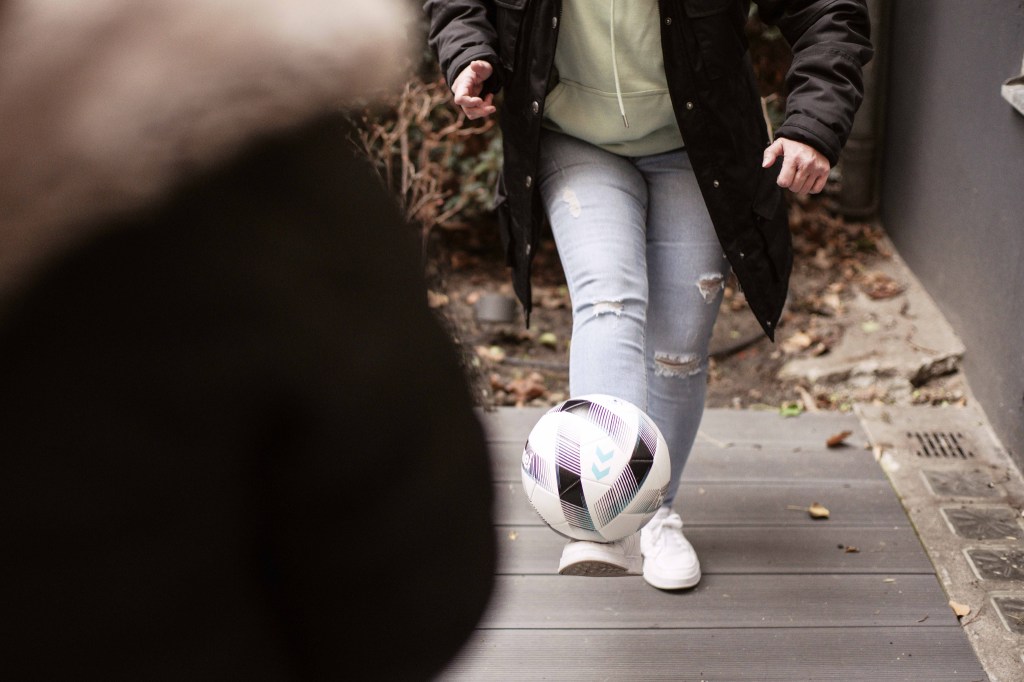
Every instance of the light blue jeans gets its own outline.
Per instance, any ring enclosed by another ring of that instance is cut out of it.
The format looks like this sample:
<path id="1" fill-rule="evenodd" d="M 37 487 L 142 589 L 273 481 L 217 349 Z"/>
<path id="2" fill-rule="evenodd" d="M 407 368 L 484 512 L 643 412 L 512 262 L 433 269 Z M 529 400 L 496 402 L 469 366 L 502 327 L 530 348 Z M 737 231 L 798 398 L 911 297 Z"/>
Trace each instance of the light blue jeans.
<path id="1" fill-rule="evenodd" d="M 669 449 L 672 473 L 666 504 L 673 500 L 703 414 L 707 387 L 708 345 L 730 267 L 717 238 L 686 152 L 682 149 L 644 157 L 619 156 L 564 134 L 545 131 L 541 139 L 540 188 L 572 301 L 573 328 L 570 350 L 570 394 L 605 393 L 625 399 L 644 409 L 661 429 Z"/>

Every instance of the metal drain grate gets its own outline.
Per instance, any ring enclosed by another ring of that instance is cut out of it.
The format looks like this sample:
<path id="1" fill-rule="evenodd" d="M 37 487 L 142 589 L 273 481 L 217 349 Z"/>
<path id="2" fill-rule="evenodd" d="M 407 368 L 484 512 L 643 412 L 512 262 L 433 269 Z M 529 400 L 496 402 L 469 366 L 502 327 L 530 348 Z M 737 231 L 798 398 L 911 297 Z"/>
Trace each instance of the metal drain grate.
<path id="1" fill-rule="evenodd" d="M 908 432 L 907 437 L 912 442 L 917 457 L 949 459 L 966 459 L 973 458 L 974 454 L 964 442 L 964 437 L 962 433 L 931 431 L 925 432 Z"/>

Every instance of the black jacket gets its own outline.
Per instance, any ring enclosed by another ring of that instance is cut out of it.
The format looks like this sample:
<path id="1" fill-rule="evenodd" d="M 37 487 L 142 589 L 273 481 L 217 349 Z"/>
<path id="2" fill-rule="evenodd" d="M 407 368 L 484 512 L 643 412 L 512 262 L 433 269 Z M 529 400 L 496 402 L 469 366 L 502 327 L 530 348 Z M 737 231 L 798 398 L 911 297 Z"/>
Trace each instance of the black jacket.
<path id="1" fill-rule="evenodd" d="M 659 0 L 665 69 L 676 116 L 703 195 L 721 243 L 755 316 L 772 340 L 786 299 L 793 256 L 785 203 L 775 180 L 782 164 L 762 170 L 763 150 L 770 142 L 744 32 L 750 5 L 749 0 Z M 528 315 L 531 307 L 530 265 L 546 221 L 536 186 L 541 126 L 558 34 L 562 0 L 427 0 L 424 5 L 430 21 L 429 39 L 449 83 L 474 59 L 486 60 L 497 67 L 485 89 L 505 93 L 500 111 L 505 167 L 496 198 L 502 234 L 516 291 Z M 835 165 L 863 96 L 862 67 L 872 56 L 869 20 L 865 0 L 756 0 L 762 20 L 778 27 L 795 52 L 788 78 L 787 118 L 775 135 L 810 144 Z"/>

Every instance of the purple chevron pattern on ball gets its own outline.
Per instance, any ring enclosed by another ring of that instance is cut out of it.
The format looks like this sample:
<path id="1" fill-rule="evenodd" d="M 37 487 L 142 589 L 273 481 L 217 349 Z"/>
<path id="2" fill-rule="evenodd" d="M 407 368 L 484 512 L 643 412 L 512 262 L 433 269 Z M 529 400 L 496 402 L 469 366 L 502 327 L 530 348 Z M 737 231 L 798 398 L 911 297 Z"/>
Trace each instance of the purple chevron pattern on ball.
<path id="1" fill-rule="evenodd" d="M 665 499 L 670 473 L 668 449 L 660 430 L 644 412 L 630 402 L 605 394 L 590 394 L 563 401 L 546 412 L 533 427 L 525 445 L 522 458 L 522 479 L 525 493 L 533 508 L 545 523 L 559 533 L 573 539 L 609 542 L 623 538 L 637 531 L 650 520 Z"/>

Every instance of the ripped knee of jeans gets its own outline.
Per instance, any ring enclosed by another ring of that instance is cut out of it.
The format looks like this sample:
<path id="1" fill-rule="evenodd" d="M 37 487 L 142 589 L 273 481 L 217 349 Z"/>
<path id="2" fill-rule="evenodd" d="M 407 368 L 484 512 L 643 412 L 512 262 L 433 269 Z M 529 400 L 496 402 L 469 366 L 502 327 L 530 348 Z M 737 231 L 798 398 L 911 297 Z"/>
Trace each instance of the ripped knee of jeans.
<path id="1" fill-rule="evenodd" d="M 656 376 L 684 378 L 700 374 L 703 370 L 703 364 L 700 356 L 694 353 L 682 354 L 677 354 L 665 352 L 656 352 L 654 358 Z"/>
<path id="2" fill-rule="evenodd" d="M 724 289 L 725 281 L 724 276 L 720 273 L 712 273 L 703 275 L 698 278 L 697 285 L 699 290 L 705 302 L 709 304 L 715 300 L 717 294 Z"/>
<path id="3" fill-rule="evenodd" d="M 612 314 L 621 317 L 624 311 L 624 303 L 621 301 L 597 301 L 592 304 L 594 316 L 598 316 Z"/>

